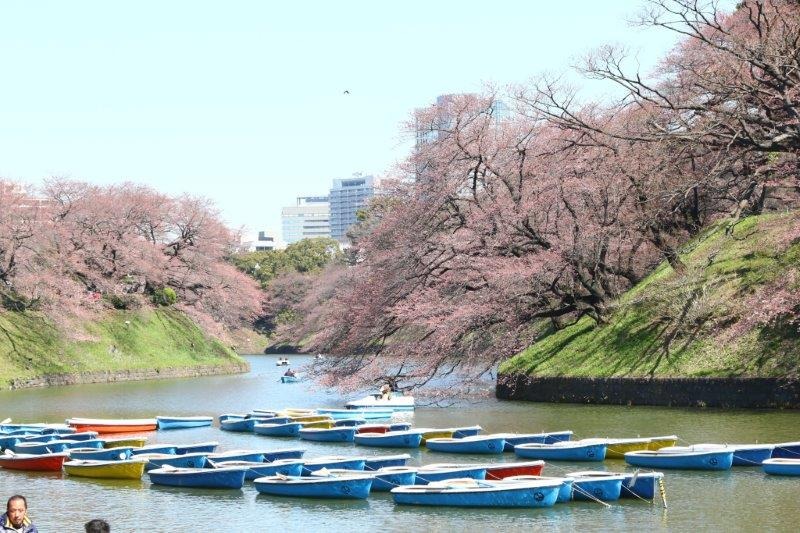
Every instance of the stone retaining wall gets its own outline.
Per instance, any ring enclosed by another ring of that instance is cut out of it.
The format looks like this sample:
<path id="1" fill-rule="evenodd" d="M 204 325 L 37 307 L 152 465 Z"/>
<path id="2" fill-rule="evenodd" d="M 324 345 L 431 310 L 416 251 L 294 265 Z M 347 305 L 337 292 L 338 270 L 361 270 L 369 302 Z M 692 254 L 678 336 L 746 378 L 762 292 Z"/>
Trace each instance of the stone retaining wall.
<path id="1" fill-rule="evenodd" d="M 780 378 L 597 378 L 563 377 L 533 377 L 525 375 L 499 375 L 495 395 L 501 399 L 544 402 L 614 404 L 619 405 L 647 405 L 746 408 L 800 408 L 800 381 Z"/>

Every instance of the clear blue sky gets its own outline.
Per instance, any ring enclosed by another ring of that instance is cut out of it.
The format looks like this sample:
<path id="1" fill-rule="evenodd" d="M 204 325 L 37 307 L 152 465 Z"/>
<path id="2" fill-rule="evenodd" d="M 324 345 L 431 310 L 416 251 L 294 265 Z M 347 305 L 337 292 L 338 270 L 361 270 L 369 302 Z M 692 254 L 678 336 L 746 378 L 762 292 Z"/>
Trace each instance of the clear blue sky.
<path id="1" fill-rule="evenodd" d="M 626 21 L 642 7 L 637 0 L 511 1 L 346 1 L 138 1 L 134 2 L 9 0 L 0 3 L 0 177 L 35 183 L 53 174 L 104 184 L 128 180 L 145 183 L 170 194 L 189 192 L 214 198 L 229 225 L 279 229 L 281 206 L 291 204 L 298 195 L 325 193 L 334 177 L 347 177 L 354 172 L 382 173 L 409 149 L 399 130 L 413 108 L 429 105 L 438 94 L 479 91 L 484 83 L 505 84 L 522 82 L 540 72 L 566 70 L 580 55 L 606 42 L 621 42 L 639 50 L 641 64 L 649 68 L 675 41 L 667 33 L 629 28 Z"/>

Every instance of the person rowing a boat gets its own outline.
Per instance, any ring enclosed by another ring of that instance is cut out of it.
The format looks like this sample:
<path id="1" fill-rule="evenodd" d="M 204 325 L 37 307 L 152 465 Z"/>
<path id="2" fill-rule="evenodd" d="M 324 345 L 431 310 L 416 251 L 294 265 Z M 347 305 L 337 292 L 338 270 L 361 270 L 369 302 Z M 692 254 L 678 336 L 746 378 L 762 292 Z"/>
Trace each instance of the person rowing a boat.
<path id="1" fill-rule="evenodd" d="M 296 377 L 296 373 L 292 368 L 288 368 L 284 375 L 284 376 L 291 377 Z"/>
<path id="2" fill-rule="evenodd" d="M 37 529 L 30 519 L 27 514 L 27 501 L 25 497 L 21 495 L 13 495 L 7 502 L 7 509 L 6 513 L 0 516 L 0 532 L 3 533 L 38 533 Z"/>

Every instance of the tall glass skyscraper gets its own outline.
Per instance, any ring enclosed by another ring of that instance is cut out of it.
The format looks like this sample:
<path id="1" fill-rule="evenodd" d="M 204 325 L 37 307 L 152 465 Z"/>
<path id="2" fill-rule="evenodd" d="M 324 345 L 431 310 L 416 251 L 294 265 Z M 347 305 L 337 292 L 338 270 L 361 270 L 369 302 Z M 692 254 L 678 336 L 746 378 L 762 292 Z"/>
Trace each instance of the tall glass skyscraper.
<path id="1" fill-rule="evenodd" d="M 357 221 L 357 211 L 366 205 L 370 197 L 375 196 L 377 183 L 373 176 L 361 176 L 357 174 L 351 178 L 345 179 L 334 179 L 329 195 L 330 205 L 330 232 L 332 237 L 342 243 L 347 243 L 347 229 Z"/>

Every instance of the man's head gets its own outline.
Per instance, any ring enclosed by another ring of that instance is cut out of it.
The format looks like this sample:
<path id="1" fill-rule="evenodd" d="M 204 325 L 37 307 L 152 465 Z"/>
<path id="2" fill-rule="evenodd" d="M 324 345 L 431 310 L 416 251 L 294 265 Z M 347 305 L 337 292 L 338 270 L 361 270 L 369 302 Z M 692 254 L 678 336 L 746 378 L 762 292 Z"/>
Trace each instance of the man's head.
<path id="1" fill-rule="evenodd" d="M 110 527 L 108 523 L 104 520 L 100 519 L 95 519 L 90 521 L 85 524 L 85 529 L 86 533 L 110 533 Z"/>
<path id="2" fill-rule="evenodd" d="M 24 496 L 18 495 L 13 495 L 7 502 L 7 516 L 12 525 L 17 528 L 22 525 L 27 512 L 27 502 Z"/>

